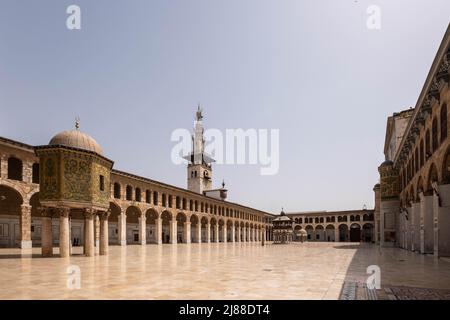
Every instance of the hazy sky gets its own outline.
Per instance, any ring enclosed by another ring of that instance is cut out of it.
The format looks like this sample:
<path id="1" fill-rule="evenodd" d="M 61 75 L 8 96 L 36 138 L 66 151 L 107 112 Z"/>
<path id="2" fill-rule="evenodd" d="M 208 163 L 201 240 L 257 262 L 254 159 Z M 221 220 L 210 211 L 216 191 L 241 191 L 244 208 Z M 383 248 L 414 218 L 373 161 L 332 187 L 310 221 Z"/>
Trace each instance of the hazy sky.
<path id="1" fill-rule="evenodd" d="M 364 204 L 373 207 L 373 186 L 378 180 L 377 167 L 382 161 L 386 116 L 415 104 L 437 50 L 450 20 L 450 0 L 376 0 L 372 1 L 338 0 L 271 0 L 215 0 L 39 1 L 1 0 L 0 5 L 0 135 L 34 145 L 46 144 L 56 132 L 73 128 L 75 116 L 81 117 L 81 129 L 94 137 L 104 149 L 105 155 L 115 161 L 115 168 L 186 188 L 186 167 L 172 164 L 170 154 L 175 143 L 170 140 L 171 132 L 178 128 L 192 129 L 195 109 L 199 101 L 204 108 L 204 123 L 206 128 L 280 129 L 280 169 L 278 175 L 262 176 L 256 165 L 215 165 L 213 171 L 214 185 L 218 186 L 224 178 L 229 190 L 229 200 L 276 213 L 283 207 L 288 211 L 361 209 Z M 66 8 L 72 4 L 81 6 L 81 30 L 70 31 L 66 27 Z M 366 26 L 368 6 L 373 4 L 381 7 L 381 30 L 369 30 Z"/>

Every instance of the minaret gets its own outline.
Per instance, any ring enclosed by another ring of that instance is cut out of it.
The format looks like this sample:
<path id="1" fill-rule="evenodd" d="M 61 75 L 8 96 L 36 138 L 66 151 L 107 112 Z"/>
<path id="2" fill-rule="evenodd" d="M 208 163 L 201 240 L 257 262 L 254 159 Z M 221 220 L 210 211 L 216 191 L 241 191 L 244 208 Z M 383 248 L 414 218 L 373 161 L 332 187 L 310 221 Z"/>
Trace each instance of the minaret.
<path id="1" fill-rule="evenodd" d="M 204 132 L 202 121 L 203 117 L 201 109 L 199 105 L 196 114 L 196 119 L 194 123 L 194 133 L 192 137 L 193 142 L 192 151 L 187 157 L 183 157 L 189 161 L 187 168 L 187 189 L 201 194 L 205 191 L 211 190 L 212 182 L 212 170 L 211 163 L 215 161 L 203 151 L 205 142 L 203 134 Z"/>

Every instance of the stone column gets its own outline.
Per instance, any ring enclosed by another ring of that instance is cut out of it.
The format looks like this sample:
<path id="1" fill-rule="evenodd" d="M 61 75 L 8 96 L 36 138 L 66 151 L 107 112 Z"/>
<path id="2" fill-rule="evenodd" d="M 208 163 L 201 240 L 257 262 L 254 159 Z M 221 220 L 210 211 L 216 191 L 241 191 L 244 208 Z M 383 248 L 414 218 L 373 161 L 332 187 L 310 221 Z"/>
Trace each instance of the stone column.
<path id="1" fill-rule="evenodd" d="M 419 239 L 420 253 L 424 254 L 425 252 L 425 235 L 424 220 L 426 208 L 425 205 L 425 199 L 424 194 L 423 192 L 419 192 L 420 205 L 419 220 L 419 234 L 420 232 Z"/>
<path id="2" fill-rule="evenodd" d="M 233 223 L 231 229 L 231 242 L 233 242 L 234 244 L 235 240 L 235 235 L 236 237 L 235 230 L 235 223 Z"/>
<path id="3" fill-rule="evenodd" d="M 91 209 L 85 209 L 84 211 L 85 223 L 85 247 L 84 251 L 86 256 L 90 257 L 95 255 L 94 237 L 95 237 L 94 231 L 94 227 L 95 211 Z"/>
<path id="4" fill-rule="evenodd" d="M 242 234 L 243 238 L 243 242 L 247 242 L 247 231 L 245 225 L 242 230 L 243 236 Z"/>
<path id="5" fill-rule="evenodd" d="M 172 219 L 170 222 L 170 243 L 173 244 L 177 244 L 177 221 L 175 217 L 172 217 Z"/>
<path id="6" fill-rule="evenodd" d="M 94 217 L 94 221 L 95 239 L 95 249 L 97 255 L 99 252 L 100 234 L 100 219 L 97 213 Z"/>
<path id="7" fill-rule="evenodd" d="M 162 221 L 161 217 L 157 216 L 159 217 L 155 219 L 155 239 L 156 237 L 155 243 L 159 245 L 162 244 Z"/>
<path id="8" fill-rule="evenodd" d="M 20 232 L 21 238 L 20 247 L 23 249 L 28 249 L 32 248 L 31 231 L 31 206 L 27 205 L 22 205 L 21 207 L 20 220 Z"/>
<path id="9" fill-rule="evenodd" d="M 340 241 L 339 238 L 339 227 L 336 228 L 336 226 L 334 230 L 335 236 L 335 242 L 339 242 Z"/>
<path id="10" fill-rule="evenodd" d="M 439 206 L 440 208 L 439 200 L 439 196 L 436 192 L 437 188 L 437 186 L 434 182 L 434 188 L 432 201 L 433 213 L 433 255 L 435 259 L 439 258 Z"/>
<path id="11" fill-rule="evenodd" d="M 241 227 L 239 223 L 240 222 L 236 222 L 238 223 L 237 230 L 237 242 L 241 242 Z"/>
<path id="12" fill-rule="evenodd" d="M 223 230 L 222 228 L 223 234 L 223 242 L 226 243 L 227 243 L 228 229 L 226 223 L 223 226 Z"/>
<path id="13" fill-rule="evenodd" d="M 143 213 L 138 217 L 139 233 L 139 240 L 141 245 L 146 245 L 146 218 L 145 213 Z"/>
<path id="14" fill-rule="evenodd" d="M 265 242 L 266 240 L 266 229 L 264 228 L 262 228 L 262 235 L 261 233 L 262 238 L 262 242 Z"/>
<path id="15" fill-rule="evenodd" d="M 211 241 L 211 225 L 209 221 L 208 221 L 206 225 L 206 243 L 210 243 Z"/>
<path id="16" fill-rule="evenodd" d="M 127 242 L 126 222 L 126 213 L 122 211 L 120 215 L 118 215 L 118 237 L 119 245 L 124 246 L 126 246 Z"/>
<path id="17" fill-rule="evenodd" d="M 202 226 L 200 218 L 197 224 L 197 241 L 198 243 L 202 243 Z"/>
<path id="18" fill-rule="evenodd" d="M 219 241 L 219 226 L 218 222 L 219 224 L 218 220 L 215 225 L 215 231 L 214 238 L 214 242 L 218 243 Z"/>
<path id="19" fill-rule="evenodd" d="M 107 211 L 100 214 L 100 247 L 99 254 L 102 255 L 108 255 L 109 243 L 109 237 L 108 222 L 108 218 L 110 214 L 110 210 Z"/>
<path id="20" fill-rule="evenodd" d="M 68 208 L 57 208 L 56 211 L 59 215 L 59 239 L 60 257 L 64 258 L 70 256 L 70 232 L 69 219 L 70 209 Z"/>
<path id="21" fill-rule="evenodd" d="M 184 223 L 184 231 L 183 233 L 184 237 L 183 242 L 187 244 L 191 243 L 191 222 L 189 221 L 185 222 Z"/>
<path id="22" fill-rule="evenodd" d="M 53 256 L 53 248 L 52 225 L 52 212 L 50 208 L 40 207 L 38 210 L 41 216 L 41 239 L 42 257 L 49 257 Z"/>

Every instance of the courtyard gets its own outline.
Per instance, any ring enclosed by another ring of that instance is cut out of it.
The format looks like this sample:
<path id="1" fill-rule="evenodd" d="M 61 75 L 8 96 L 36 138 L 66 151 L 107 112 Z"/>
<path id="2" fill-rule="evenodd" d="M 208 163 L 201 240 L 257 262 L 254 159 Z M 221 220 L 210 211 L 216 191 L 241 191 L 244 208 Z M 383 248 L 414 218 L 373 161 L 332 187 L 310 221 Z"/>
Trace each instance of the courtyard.
<path id="1" fill-rule="evenodd" d="M 376 290 L 375 299 L 423 298 L 428 299 L 450 299 L 450 262 L 396 248 L 380 248 L 374 245 L 354 243 L 309 242 L 283 245 L 252 243 L 205 243 L 199 244 L 110 246 L 109 256 L 84 257 L 81 253 L 82 247 L 74 247 L 70 258 L 43 258 L 40 254 L 40 248 L 34 248 L 23 255 L 20 249 L 0 249 L 0 299 L 257 299 L 374 299 L 374 294 L 368 294 L 364 284 L 368 276 L 365 271 L 369 265 L 379 265 L 381 272 L 381 290 Z M 81 272 L 81 289 L 70 289 L 67 285 L 69 275 L 67 267 L 76 265 Z"/>

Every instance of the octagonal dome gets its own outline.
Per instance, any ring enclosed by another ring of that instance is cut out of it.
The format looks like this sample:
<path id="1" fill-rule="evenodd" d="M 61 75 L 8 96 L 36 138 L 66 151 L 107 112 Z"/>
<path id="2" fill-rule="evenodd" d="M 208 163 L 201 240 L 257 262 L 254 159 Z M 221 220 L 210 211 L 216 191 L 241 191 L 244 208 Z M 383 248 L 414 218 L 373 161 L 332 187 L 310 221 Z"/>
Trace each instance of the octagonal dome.
<path id="1" fill-rule="evenodd" d="M 102 149 L 98 143 L 92 137 L 81 131 L 77 129 L 73 129 L 75 130 L 65 131 L 57 134 L 50 140 L 49 145 L 59 145 L 63 146 L 76 148 L 94 152 L 100 155 L 104 155 Z"/>

